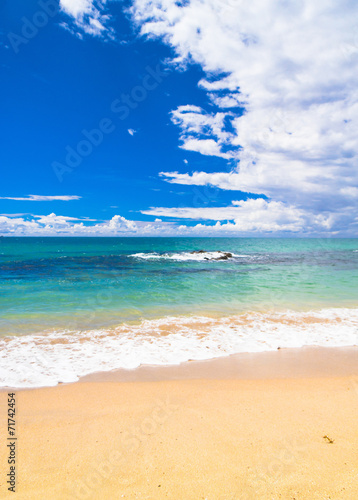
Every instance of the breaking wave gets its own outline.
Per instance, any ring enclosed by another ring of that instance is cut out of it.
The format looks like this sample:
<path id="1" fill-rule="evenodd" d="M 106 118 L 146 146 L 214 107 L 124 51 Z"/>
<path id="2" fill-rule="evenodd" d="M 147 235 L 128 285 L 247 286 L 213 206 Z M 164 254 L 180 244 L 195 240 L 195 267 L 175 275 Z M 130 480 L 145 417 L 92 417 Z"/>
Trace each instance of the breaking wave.
<path id="1" fill-rule="evenodd" d="M 307 312 L 249 312 L 229 317 L 213 318 L 204 316 L 182 317 L 171 316 L 153 320 L 146 320 L 138 324 L 122 324 L 115 328 L 77 331 L 58 331 L 33 335 L 0 337 L 0 387 L 28 387 L 53 386 L 61 382 L 75 382 L 81 377 L 99 371 L 108 371 L 121 368 L 134 369 L 141 365 L 170 365 L 177 364 L 190 360 L 204 360 L 241 352 L 255 352 L 275 350 L 279 347 L 300 347 L 306 345 L 331 346 L 349 346 L 358 344 L 358 309 L 338 308 Z"/>
<path id="2" fill-rule="evenodd" d="M 234 254 L 230 252 L 218 251 L 206 251 L 201 250 L 197 251 L 188 252 L 170 253 L 159 253 L 155 252 L 149 253 L 140 253 L 132 254 L 131 257 L 148 260 L 160 260 L 164 259 L 178 261 L 217 261 L 228 260 L 233 258 L 242 257 L 250 257 L 247 255 L 240 255 Z"/>

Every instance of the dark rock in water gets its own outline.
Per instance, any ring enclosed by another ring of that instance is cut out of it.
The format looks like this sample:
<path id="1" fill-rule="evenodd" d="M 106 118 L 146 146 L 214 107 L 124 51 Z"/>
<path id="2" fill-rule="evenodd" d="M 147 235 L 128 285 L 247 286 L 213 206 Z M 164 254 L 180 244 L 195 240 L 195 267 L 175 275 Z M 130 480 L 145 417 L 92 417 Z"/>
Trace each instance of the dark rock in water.
<path id="1" fill-rule="evenodd" d="M 204 260 L 226 260 L 232 257 L 233 256 L 232 253 L 228 252 L 224 252 L 218 251 L 217 253 L 221 254 L 217 257 L 208 258 L 210 257 L 204 257 Z M 189 252 L 192 254 L 202 254 L 207 253 L 207 252 L 203 250 L 198 250 L 200 251 L 195 251 Z"/>
<path id="2" fill-rule="evenodd" d="M 222 255 L 214 259 L 217 260 L 226 260 L 232 257 L 232 253 L 228 252 L 222 252 Z"/>

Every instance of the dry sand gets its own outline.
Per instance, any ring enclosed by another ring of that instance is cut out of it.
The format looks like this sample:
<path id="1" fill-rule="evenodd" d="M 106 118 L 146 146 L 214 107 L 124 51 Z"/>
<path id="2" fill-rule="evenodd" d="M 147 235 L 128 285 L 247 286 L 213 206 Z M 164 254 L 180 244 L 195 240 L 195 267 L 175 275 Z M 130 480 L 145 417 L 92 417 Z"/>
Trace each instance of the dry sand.
<path id="1" fill-rule="evenodd" d="M 128 374 L 123 371 L 89 377 L 86 382 L 41 389 L 16 391 L 18 439 L 17 444 L 17 485 L 15 494 L 6 491 L 6 391 L 0 392 L 1 460 L 0 497 L 43 500 L 98 499 L 252 500 L 319 500 L 358 499 L 358 348 L 347 349 L 316 349 L 282 350 L 276 353 L 234 356 L 227 359 L 201 363 L 188 363 L 179 368 L 164 369 L 144 368 Z M 325 436 L 335 441 L 330 444 Z"/>

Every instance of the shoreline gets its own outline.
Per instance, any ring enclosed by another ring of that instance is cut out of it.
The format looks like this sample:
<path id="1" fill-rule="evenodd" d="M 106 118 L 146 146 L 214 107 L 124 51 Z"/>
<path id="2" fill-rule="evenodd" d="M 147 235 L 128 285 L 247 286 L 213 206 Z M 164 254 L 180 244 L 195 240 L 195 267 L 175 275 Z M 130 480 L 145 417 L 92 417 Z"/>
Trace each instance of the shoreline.
<path id="1" fill-rule="evenodd" d="M 344 348 L 307 348 L 283 349 L 274 352 L 234 355 L 207 361 L 189 362 L 173 367 L 142 367 L 125 374 L 119 371 L 85 377 L 78 382 L 42 388 L 15 390 L 17 441 L 18 450 L 16 498 L 27 500 L 50 498 L 54 500 L 103 500 L 113 498 L 161 500 L 172 498 L 178 500 L 271 500 L 275 498 L 310 500 L 358 498 L 358 457 L 355 444 L 358 439 L 358 347 Z M 0 451 L 0 498 L 10 498 L 10 492 L 2 491 L 7 468 L 5 440 Z M 4 389 L 0 394 L 0 426 L 5 430 L 7 395 Z"/>
<path id="2" fill-rule="evenodd" d="M 0 339 L 0 363 L 3 368 L 0 377 L 0 386 L 23 388 L 54 386 L 58 383 L 73 383 L 93 373 L 119 371 L 127 381 L 131 373 L 141 373 L 144 367 L 155 367 L 159 370 L 182 363 L 184 367 L 198 360 L 215 360 L 221 357 L 240 355 L 243 362 L 250 356 L 261 356 L 265 363 L 266 353 L 278 350 L 286 351 L 313 346 L 336 347 L 357 345 L 358 308 L 334 308 L 325 310 L 295 313 L 291 311 L 264 313 L 250 313 L 214 318 L 196 316 L 184 317 L 165 317 L 158 320 L 144 320 L 134 325 L 124 323 L 112 329 L 84 330 L 57 332 L 39 335 L 8 336 Z"/>
<path id="3" fill-rule="evenodd" d="M 133 382 L 179 380 L 213 379 L 218 380 L 226 379 L 245 380 L 275 379 L 286 378 L 316 378 L 348 376 L 358 375 L 358 346 L 334 347 L 310 346 L 305 346 L 297 348 L 281 348 L 274 351 L 267 351 L 251 353 L 240 353 L 204 360 L 190 360 L 177 365 L 143 365 L 132 370 L 122 369 L 113 370 L 108 372 L 98 372 L 82 377 L 75 383 L 116 382 Z"/>
<path id="4" fill-rule="evenodd" d="M 62 383 L 52 386 L 22 387 L 0 387 L 0 394 L 9 391 L 34 391 L 47 388 L 49 389 L 61 386 L 70 386 L 83 383 L 122 382 L 149 382 L 160 381 L 209 379 L 222 380 L 226 379 L 249 380 L 292 378 L 314 378 L 358 376 L 358 346 L 331 347 L 313 346 L 305 346 L 297 348 L 280 348 L 275 351 L 270 351 L 239 353 L 203 360 L 191 360 L 175 365 L 142 365 L 133 369 L 117 369 L 109 371 L 98 371 L 79 378 L 77 381 Z"/>

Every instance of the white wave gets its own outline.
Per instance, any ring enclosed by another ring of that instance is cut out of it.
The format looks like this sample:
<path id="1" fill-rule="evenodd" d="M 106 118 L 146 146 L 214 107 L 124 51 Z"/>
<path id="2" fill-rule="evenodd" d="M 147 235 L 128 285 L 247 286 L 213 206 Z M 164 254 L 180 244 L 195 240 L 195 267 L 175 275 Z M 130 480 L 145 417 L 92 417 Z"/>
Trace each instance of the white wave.
<path id="1" fill-rule="evenodd" d="M 108 371 L 121 368 L 132 369 L 144 364 L 157 365 L 170 365 L 192 360 L 208 359 L 240 352 L 254 352 L 275 350 L 279 347 L 300 347 L 304 345 L 335 346 L 349 346 L 358 344 L 358 309 L 325 309 L 313 312 L 249 313 L 217 319 L 206 317 L 167 317 L 155 320 L 148 320 L 136 325 L 121 325 L 113 329 L 85 331 L 64 331 L 45 334 L 0 338 L 0 387 L 24 387 L 53 386 L 60 382 L 73 382 L 88 374 L 100 371 Z"/>
<path id="2" fill-rule="evenodd" d="M 229 259 L 233 257 L 250 257 L 246 255 L 240 255 L 234 254 L 230 252 L 216 251 L 207 252 L 191 252 L 169 253 L 164 253 L 162 254 L 154 252 L 152 253 L 139 253 L 133 254 L 130 256 L 141 259 L 152 260 L 160 260 L 162 259 L 180 261 L 219 261 Z"/>

